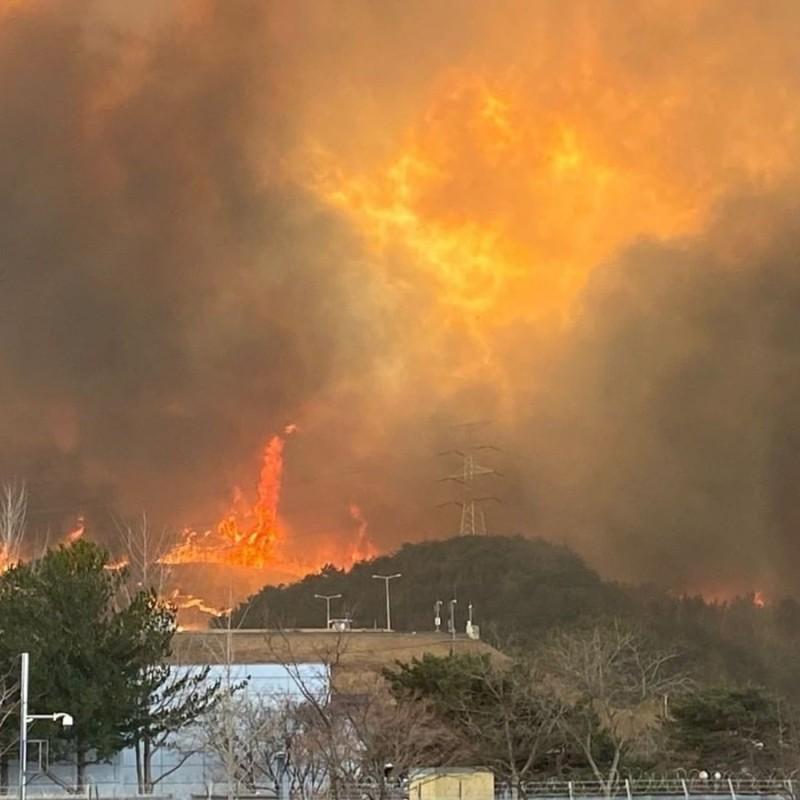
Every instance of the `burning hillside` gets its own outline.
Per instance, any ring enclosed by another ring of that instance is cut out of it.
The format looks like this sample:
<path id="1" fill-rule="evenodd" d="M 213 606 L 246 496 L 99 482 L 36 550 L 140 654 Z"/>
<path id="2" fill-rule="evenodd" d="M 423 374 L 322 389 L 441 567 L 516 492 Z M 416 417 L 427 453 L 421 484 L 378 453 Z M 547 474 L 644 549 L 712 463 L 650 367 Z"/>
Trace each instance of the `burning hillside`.
<path id="1" fill-rule="evenodd" d="M 239 487 L 234 488 L 232 504 L 213 529 L 201 533 L 190 529 L 184 531 L 179 541 L 158 558 L 159 565 L 167 568 L 170 577 L 168 583 L 177 585 L 170 597 L 184 612 L 198 611 L 204 614 L 216 615 L 259 589 L 267 582 L 279 583 L 299 578 L 329 563 L 348 568 L 358 561 L 373 557 L 377 552 L 367 533 L 368 523 L 357 504 L 350 503 L 349 513 L 356 526 L 355 531 L 330 530 L 326 545 L 318 546 L 316 554 L 304 553 L 301 545 L 293 541 L 279 515 L 286 437 L 298 430 L 296 425 L 288 425 L 282 435 L 273 435 L 265 445 L 254 500 L 249 502 L 246 491 Z M 185 612 L 184 620 L 192 617 Z"/>

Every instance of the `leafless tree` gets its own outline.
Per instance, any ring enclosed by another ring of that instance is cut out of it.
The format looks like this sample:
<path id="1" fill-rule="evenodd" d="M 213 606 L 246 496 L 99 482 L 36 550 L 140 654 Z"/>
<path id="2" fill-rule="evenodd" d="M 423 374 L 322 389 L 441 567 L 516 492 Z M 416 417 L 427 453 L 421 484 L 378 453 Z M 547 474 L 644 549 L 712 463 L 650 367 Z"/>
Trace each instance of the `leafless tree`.
<path id="1" fill-rule="evenodd" d="M 353 756 L 357 769 L 357 778 L 361 793 L 376 800 L 387 797 L 397 777 L 407 775 L 420 766 L 437 766 L 459 760 L 466 750 L 464 743 L 425 702 L 417 701 L 395 701 L 386 689 L 380 689 L 369 694 L 354 698 L 346 698 L 334 703 L 334 713 L 341 713 L 353 736 L 356 747 Z"/>
<path id="2" fill-rule="evenodd" d="M 541 667 L 532 659 L 520 659 L 513 662 L 494 663 L 488 658 L 472 659 L 467 674 L 473 690 L 467 695 L 461 694 L 454 698 L 451 713 L 467 743 L 471 743 L 473 757 L 493 768 L 499 775 L 509 782 L 514 796 L 519 793 L 544 755 L 554 744 L 564 707 L 557 695 L 545 688 L 545 679 Z"/>
<path id="3" fill-rule="evenodd" d="M 527 656 L 514 659 L 465 654 L 447 659 L 427 659 L 390 670 L 388 674 L 395 695 L 401 699 L 431 702 L 436 711 L 463 743 L 455 754 L 463 764 L 479 763 L 492 767 L 498 777 L 507 782 L 516 796 L 560 739 L 558 724 L 565 707 L 558 696 L 546 688 L 544 672 L 537 662 Z M 442 669 L 449 678 L 441 684 Z"/>
<path id="4" fill-rule="evenodd" d="M 362 797 L 386 798 L 393 779 L 422 764 L 447 762 L 463 744 L 424 701 L 398 702 L 380 677 L 360 682 L 357 693 L 336 691 L 336 674 L 347 651 L 347 633 L 329 638 L 302 662 L 294 656 L 288 636 L 277 634 L 278 644 L 272 651 L 289 673 L 300 699 L 295 708 L 295 728 L 287 743 L 290 770 L 299 795 L 305 796 L 301 776 L 313 772 L 318 787 L 324 774 L 328 794 L 334 798 L 350 796 L 356 792 Z"/>
<path id="5" fill-rule="evenodd" d="M 218 664 L 223 666 L 220 682 L 220 689 L 217 701 L 198 721 L 195 740 L 197 748 L 216 757 L 225 787 L 228 800 L 233 800 L 241 790 L 247 786 L 246 758 L 243 754 L 247 746 L 248 725 L 253 715 L 246 705 L 248 696 L 246 692 L 247 680 L 236 674 L 233 644 L 233 627 L 230 615 L 226 619 L 227 626 L 222 637 L 206 640 L 207 651 L 206 660 L 209 664 Z"/>
<path id="6" fill-rule="evenodd" d="M 20 560 L 22 544 L 26 529 L 28 496 L 25 484 L 13 481 L 4 483 L 0 489 L 0 567 L 6 568 L 15 564 Z"/>
<path id="7" fill-rule="evenodd" d="M 16 721 L 19 713 L 19 679 L 16 668 L 12 668 L 0 677 L 0 792 L 4 795 L 8 793 L 9 781 L 9 752 L 15 748 L 18 742 Z"/>
<path id="8" fill-rule="evenodd" d="M 122 555 L 113 566 L 126 569 L 128 578 L 128 594 L 144 589 L 155 591 L 160 597 L 165 595 L 170 575 L 169 567 L 160 561 L 169 548 L 170 540 L 166 529 L 154 530 L 150 524 L 147 514 L 143 511 L 140 517 L 134 521 L 128 520 L 117 520 L 117 528 L 122 548 Z"/>
<path id="9" fill-rule="evenodd" d="M 357 782 L 357 770 L 353 754 L 356 747 L 352 731 L 345 723 L 343 716 L 333 712 L 331 677 L 346 650 L 346 640 L 343 634 L 336 635 L 317 648 L 313 658 L 318 669 L 312 671 L 295 656 L 290 638 L 281 631 L 275 635 L 267 637 L 267 645 L 276 661 L 282 664 L 288 673 L 296 689 L 304 720 L 304 746 L 307 754 L 311 754 L 314 760 L 323 764 L 328 791 L 334 799 L 344 796 L 352 785 Z"/>
<path id="10" fill-rule="evenodd" d="M 550 689 L 564 702 L 565 712 L 559 716 L 558 727 L 581 751 L 606 797 L 613 794 L 620 780 L 620 769 L 627 755 L 652 748 L 654 736 L 660 728 L 664 717 L 665 697 L 685 691 L 690 687 L 690 679 L 678 668 L 677 653 L 660 652 L 650 648 L 639 634 L 617 624 L 607 627 L 596 627 L 586 632 L 563 633 L 555 637 L 547 650 Z M 610 759 L 602 760 L 600 741 L 605 740 Z"/>

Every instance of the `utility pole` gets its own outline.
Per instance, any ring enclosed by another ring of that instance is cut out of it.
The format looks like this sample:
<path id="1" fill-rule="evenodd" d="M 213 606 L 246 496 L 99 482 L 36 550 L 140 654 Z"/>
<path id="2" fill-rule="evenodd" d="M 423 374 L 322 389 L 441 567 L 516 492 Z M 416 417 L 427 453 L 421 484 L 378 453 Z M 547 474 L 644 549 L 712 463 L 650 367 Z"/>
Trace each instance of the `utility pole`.
<path id="1" fill-rule="evenodd" d="M 29 683 L 29 652 L 22 652 L 20 660 L 20 717 L 19 740 L 19 800 L 26 800 L 27 790 L 27 759 L 28 725 L 35 720 L 45 720 L 61 723 L 62 727 L 71 727 L 74 723 L 73 717 L 69 714 L 64 712 L 58 712 L 50 714 L 28 714 Z"/>
<path id="2" fill-rule="evenodd" d="M 443 451 L 437 454 L 441 456 L 456 455 L 461 458 L 461 469 L 439 480 L 458 483 L 462 487 L 461 498 L 440 504 L 440 506 L 455 505 L 461 509 L 459 532 L 458 536 L 475 535 L 487 535 L 487 530 L 485 518 L 481 505 L 489 501 L 500 502 L 499 498 L 491 495 L 478 495 L 477 490 L 478 480 L 490 475 L 502 477 L 501 473 L 478 462 L 475 454 L 480 451 L 499 451 L 499 448 L 487 444 L 479 445 L 472 444 L 471 440 L 476 428 L 488 424 L 484 422 L 465 423 L 457 427 L 463 429 L 466 442 L 462 448 Z"/>
<path id="3" fill-rule="evenodd" d="M 24 651 L 21 655 L 20 680 L 20 718 L 19 741 L 19 800 L 26 800 L 26 785 L 27 777 L 26 773 L 27 755 L 28 702 L 29 688 L 29 653 Z"/>
<path id="4" fill-rule="evenodd" d="M 330 610 L 330 606 L 331 600 L 341 598 L 343 594 L 324 595 L 316 594 L 313 596 L 317 599 L 321 599 L 325 600 L 326 606 L 326 629 L 330 630 L 331 617 Z"/>
<path id="5" fill-rule="evenodd" d="M 377 575 L 373 574 L 371 578 L 383 580 L 385 584 L 386 614 L 386 631 L 392 631 L 391 622 L 390 595 L 389 584 L 391 580 L 402 577 L 402 573 L 398 573 L 386 576 L 382 575 Z"/>

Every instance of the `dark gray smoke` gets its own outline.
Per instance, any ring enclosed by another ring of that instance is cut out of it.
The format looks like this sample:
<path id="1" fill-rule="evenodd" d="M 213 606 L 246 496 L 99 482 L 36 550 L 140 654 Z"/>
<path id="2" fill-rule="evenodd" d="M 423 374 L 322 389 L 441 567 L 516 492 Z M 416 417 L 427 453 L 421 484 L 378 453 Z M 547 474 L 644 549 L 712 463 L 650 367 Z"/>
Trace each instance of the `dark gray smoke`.
<path id="1" fill-rule="evenodd" d="M 651 580 L 687 589 L 722 592 L 734 590 L 794 591 L 794 572 L 800 553 L 798 487 L 800 480 L 800 236 L 798 191 L 794 188 L 779 196 L 749 196 L 726 205 L 705 237 L 667 244 L 641 243 L 595 274 L 584 296 L 582 314 L 528 422 L 530 453 L 539 453 L 537 494 L 549 531 L 557 531 L 608 572 L 629 579 Z"/>
<path id="2" fill-rule="evenodd" d="M 358 249 L 342 226 L 281 173 L 280 154 L 293 132 L 277 90 L 276 69 L 264 49 L 261 3 L 197 4 L 202 21 L 168 24 L 147 41 L 98 28 L 87 5 L 21 7 L 4 18 L 0 33 L 0 94 L 4 99 L 0 130 L 0 369 L 0 474 L 28 478 L 36 513 L 67 516 L 143 505 L 170 524 L 215 514 L 235 481 L 252 481 L 263 441 L 324 391 L 334 373 L 365 368 L 379 332 L 365 303 L 370 281 L 358 264 Z"/>

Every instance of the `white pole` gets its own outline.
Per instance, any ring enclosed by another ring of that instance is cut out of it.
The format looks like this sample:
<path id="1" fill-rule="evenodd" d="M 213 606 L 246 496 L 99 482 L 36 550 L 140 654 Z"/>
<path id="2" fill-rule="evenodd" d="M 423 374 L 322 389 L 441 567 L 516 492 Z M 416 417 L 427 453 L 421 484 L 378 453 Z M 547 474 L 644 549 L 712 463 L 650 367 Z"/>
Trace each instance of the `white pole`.
<path id="1" fill-rule="evenodd" d="M 20 722 L 19 745 L 19 800 L 26 800 L 26 786 L 27 740 L 29 677 L 29 653 L 23 652 L 21 656 L 20 687 Z"/>
<path id="2" fill-rule="evenodd" d="M 389 584 L 390 580 L 388 577 L 385 581 L 386 603 L 386 611 L 387 627 L 387 631 L 392 631 L 391 620 L 390 599 L 390 595 Z"/>
<path id="3" fill-rule="evenodd" d="M 380 579 L 384 581 L 385 585 L 386 613 L 386 631 L 389 632 L 392 630 L 391 623 L 390 596 L 389 582 L 392 580 L 403 576 L 400 572 L 395 574 L 386 576 L 382 575 L 373 575 L 373 579 Z"/>

